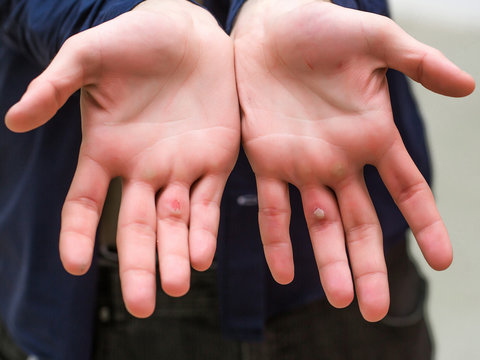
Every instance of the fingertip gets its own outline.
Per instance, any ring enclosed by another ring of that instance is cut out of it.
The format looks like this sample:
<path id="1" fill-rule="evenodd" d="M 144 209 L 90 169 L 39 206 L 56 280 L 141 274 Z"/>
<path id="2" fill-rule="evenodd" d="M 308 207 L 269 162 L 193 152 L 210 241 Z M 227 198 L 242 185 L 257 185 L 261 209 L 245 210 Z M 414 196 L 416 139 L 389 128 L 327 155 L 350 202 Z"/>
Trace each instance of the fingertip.
<path id="1" fill-rule="evenodd" d="M 428 262 L 430 267 L 435 270 L 438 271 L 443 271 L 449 268 L 453 261 L 453 256 L 449 257 L 444 257 L 442 260 L 438 261 L 435 262 L 431 261 Z"/>
<path id="2" fill-rule="evenodd" d="M 5 124 L 8 129 L 13 132 L 20 133 L 27 132 L 35 128 L 31 123 L 33 122 L 29 115 L 25 110 L 20 103 L 17 103 L 11 107 L 7 112 L 5 116 Z"/>
<path id="3" fill-rule="evenodd" d="M 387 306 L 383 308 L 372 309 L 366 310 L 361 310 L 362 315 L 365 320 L 369 322 L 378 322 L 382 320 L 387 315 L 389 307 Z"/>
<path id="4" fill-rule="evenodd" d="M 282 285 L 286 285 L 292 282 L 294 278 L 294 274 L 295 274 L 293 261 L 291 257 L 287 255 L 288 256 L 279 256 L 275 257 L 270 255 L 271 256 L 266 256 L 267 262 L 269 266 L 272 276 L 276 282 Z"/>
<path id="5" fill-rule="evenodd" d="M 388 284 L 386 280 L 386 275 L 382 273 L 377 274 L 363 275 L 362 280 L 358 280 L 356 286 L 357 290 L 357 294 L 360 311 L 365 320 L 371 322 L 377 322 L 384 318 L 388 312 L 390 302 L 390 298 Z"/>
<path id="6" fill-rule="evenodd" d="M 461 79 L 462 87 L 463 92 L 459 95 L 462 96 L 460 97 L 467 96 L 473 93 L 476 87 L 476 84 L 474 78 L 468 73 L 464 71 L 462 71 Z"/>
<path id="7" fill-rule="evenodd" d="M 93 254 L 93 249 L 91 249 L 90 242 L 88 239 L 82 240 L 81 237 L 75 236 L 77 237 L 68 236 L 68 234 L 61 233 L 60 237 L 59 248 L 61 261 L 66 271 L 72 275 L 79 276 L 86 274 L 90 267 Z"/>
<path id="8" fill-rule="evenodd" d="M 210 246 L 203 245 L 205 246 L 198 247 L 198 246 L 194 249 L 190 248 L 190 260 L 192 268 L 198 271 L 205 271 L 209 269 L 213 261 L 215 249 L 211 250 Z"/>
<path id="9" fill-rule="evenodd" d="M 292 282 L 294 278 L 294 269 L 293 256 L 291 246 L 289 240 L 288 242 L 273 244 L 264 244 L 264 250 L 266 261 L 271 272 L 272 276 L 276 282 L 282 285 L 288 284 Z"/>
<path id="10" fill-rule="evenodd" d="M 83 261 L 73 260 L 67 256 L 61 256 L 61 261 L 64 268 L 69 274 L 76 276 L 80 276 L 85 275 L 88 271 L 90 267 L 90 261 Z"/>
<path id="11" fill-rule="evenodd" d="M 361 303 L 359 302 L 360 311 L 364 319 L 369 322 L 377 322 L 383 319 L 387 315 L 389 308 L 389 298 L 388 294 L 371 294 L 369 296 L 364 297 Z"/>
<path id="12" fill-rule="evenodd" d="M 344 308 L 351 304 L 354 298 L 354 292 L 352 278 L 348 267 L 346 268 L 342 265 L 334 266 L 327 270 L 321 273 L 321 282 L 328 300 L 331 305 L 336 308 Z"/>
<path id="13" fill-rule="evenodd" d="M 187 294 L 190 288 L 190 283 L 189 279 L 183 280 L 176 279 L 170 276 L 168 277 L 162 277 L 161 281 L 161 285 L 164 292 L 168 295 L 174 297 L 181 297 Z"/>
<path id="14" fill-rule="evenodd" d="M 134 317 L 142 319 L 150 317 L 153 313 L 155 306 L 149 304 L 141 303 L 141 301 L 135 300 L 130 300 L 124 299 L 127 310 Z"/>
<path id="15" fill-rule="evenodd" d="M 293 254 L 290 239 L 291 238 L 287 237 L 282 240 L 283 241 L 269 242 L 264 241 L 264 252 L 266 261 L 273 277 L 276 282 L 282 285 L 290 284 L 294 278 L 294 271 Z"/>
<path id="16" fill-rule="evenodd" d="M 339 293 L 332 295 L 335 296 L 335 300 L 328 299 L 330 304 L 334 307 L 338 309 L 342 309 L 347 307 L 353 302 L 354 296 L 354 292 L 352 291 L 343 291 Z"/>
<path id="17" fill-rule="evenodd" d="M 189 291 L 190 285 L 190 265 L 187 260 L 182 257 L 171 255 L 160 259 L 160 273 L 161 287 L 165 293 L 173 297 L 180 297 L 185 295 Z"/>
<path id="18" fill-rule="evenodd" d="M 449 242 L 439 246 L 435 246 L 430 249 L 426 250 L 426 256 L 425 256 L 430 267 L 437 271 L 441 271 L 445 270 L 452 264 L 453 260 L 453 250 Z"/>
<path id="19" fill-rule="evenodd" d="M 193 260 L 192 258 L 191 264 L 192 268 L 197 271 L 202 272 L 203 272 L 209 269 L 212 263 L 212 261 L 208 261 L 197 259 L 199 260 Z"/>
<path id="20" fill-rule="evenodd" d="M 354 292 L 352 287 L 348 288 L 344 287 L 339 287 L 337 288 L 330 288 L 328 291 L 327 299 L 332 306 L 339 309 L 345 308 L 351 304 L 354 298 Z"/>
<path id="21" fill-rule="evenodd" d="M 475 90 L 475 81 L 473 77 L 450 60 L 442 53 L 438 51 L 442 58 L 441 64 L 435 64 L 433 60 L 430 68 L 432 72 L 432 78 L 437 77 L 437 81 L 441 81 L 446 87 L 441 93 L 454 97 L 462 97 L 470 95 Z M 442 82 L 442 69 L 444 73 Z"/>
<path id="22" fill-rule="evenodd" d="M 123 274 L 121 278 L 122 284 L 122 293 L 125 305 L 129 313 L 138 318 L 146 318 L 152 315 L 155 308 L 155 294 L 156 284 L 154 275 L 146 271 L 141 270 L 137 271 L 132 270 Z"/>
<path id="23" fill-rule="evenodd" d="M 287 285 L 291 283 L 293 281 L 294 277 L 294 272 L 293 270 L 291 271 L 278 271 L 272 272 L 272 275 L 274 279 L 278 284 L 283 285 Z"/>
<path id="24" fill-rule="evenodd" d="M 437 93 L 452 97 L 464 97 L 469 95 L 475 90 L 475 81 L 471 75 L 461 69 L 447 58 L 438 50 L 432 50 L 428 56 L 425 56 L 425 60 L 423 66 L 423 72 L 420 70 L 417 82 L 419 79 L 425 87 Z"/>
<path id="25" fill-rule="evenodd" d="M 133 316 L 140 319 L 144 319 L 149 317 L 153 314 L 155 307 L 153 306 L 149 307 L 132 305 L 130 306 L 126 306 L 128 312 Z"/>
<path id="26" fill-rule="evenodd" d="M 16 104 L 15 104 L 8 110 L 5 116 L 5 119 L 4 119 L 6 127 L 10 130 L 14 132 L 18 132 L 15 129 L 15 108 Z"/>
<path id="27" fill-rule="evenodd" d="M 198 271 L 204 271 L 208 269 L 211 265 L 213 261 L 215 255 L 216 245 L 216 236 L 207 230 L 193 229 L 191 227 L 189 237 L 189 253 L 190 261 L 192 268 Z"/>
<path id="28" fill-rule="evenodd" d="M 435 270 L 439 271 L 447 269 L 451 264 L 453 260 L 453 250 L 448 233 L 443 221 L 438 221 L 427 227 L 417 234 L 417 240 L 423 255 L 430 267 L 431 267 Z"/>
<path id="29" fill-rule="evenodd" d="M 475 89 L 475 81 L 471 75 L 462 70 L 457 68 L 457 73 L 454 79 L 452 79 L 452 84 L 446 89 L 440 92 L 441 93 L 453 97 L 464 97 L 470 95 Z"/>
<path id="30" fill-rule="evenodd" d="M 10 108 L 6 114 L 5 121 L 7 128 L 14 132 L 21 133 L 30 131 L 41 126 L 47 122 L 54 116 L 63 103 L 57 103 L 57 98 L 53 86 L 43 82 L 37 78 L 31 82 L 27 90 L 19 101 Z"/>

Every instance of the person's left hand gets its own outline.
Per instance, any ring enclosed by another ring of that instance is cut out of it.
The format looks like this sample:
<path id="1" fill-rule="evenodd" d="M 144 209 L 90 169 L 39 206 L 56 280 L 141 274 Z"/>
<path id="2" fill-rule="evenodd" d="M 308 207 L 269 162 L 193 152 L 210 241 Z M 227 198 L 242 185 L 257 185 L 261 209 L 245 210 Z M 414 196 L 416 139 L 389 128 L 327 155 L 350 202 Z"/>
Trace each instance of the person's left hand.
<path id="1" fill-rule="evenodd" d="M 237 85 L 243 115 L 242 124 L 243 145 L 256 176 L 259 201 L 259 223 L 266 258 L 274 278 L 280 283 L 289 283 L 294 275 L 293 260 L 289 234 L 290 208 L 287 183 L 291 183 L 300 190 L 305 214 L 323 287 L 331 304 L 337 307 L 347 306 L 352 300 L 354 292 L 345 246 L 346 238 L 359 306 L 365 319 L 372 321 L 381 319 L 389 308 L 389 292 L 382 243 L 382 231 L 364 182 L 363 167 L 367 164 L 374 165 L 409 224 L 427 261 L 434 269 L 446 269 L 452 260 L 452 250 L 446 229 L 437 209 L 431 191 L 406 150 L 393 120 L 385 72 L 389 66 L 401 71 L 433 91 L 452 96 L 464 96 L 473 91 L 474 83 L 472 78 L 457 68 L 436 50 L 417 42 L 386 17 L 344 8 L 323 1 L 300 0 L 285 1 L 249 0 L 242 8 L 233 31 Z"/>

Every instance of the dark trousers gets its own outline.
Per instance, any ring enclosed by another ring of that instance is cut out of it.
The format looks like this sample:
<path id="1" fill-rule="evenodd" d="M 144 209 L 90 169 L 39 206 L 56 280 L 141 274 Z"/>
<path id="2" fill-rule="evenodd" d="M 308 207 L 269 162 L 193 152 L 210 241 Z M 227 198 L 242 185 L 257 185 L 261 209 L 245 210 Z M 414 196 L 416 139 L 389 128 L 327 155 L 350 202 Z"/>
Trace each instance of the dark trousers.
<path id="1" fill-rule="evenodd" d="M 126 312 L 121 296 L 117 264 L 111 259 L 103 258 L 101 262 L 94 355 L 94 360 L 132 360 L 136 359 L 149 360 L 238 360 L 376 360 L 426 360 L 432 358 L 432 346 L 427 324 L 424 317 L 425 283 L 407 255 L 404 242 L 402 242 L 387 255 L 391 296 L 391 305 L 389 313 L 385 319 L 377 323 L 369 323 L 363 320 L 356 303 L 343 310 L 334 309 L 324 300 L 315 302 L 271 318 L 266 325 L 266 334 L 264 342 L 245 342 L 229 340 L 221 336 L 216 275 L 214 268 L 203 273 L 193 272 L 190 293 L 176 300 L 158 291 L 156 311 L 152 317 L 142 320 L 134 318 Z M 28 357 L 15 345 L 4 327 L 0 323 L 0 360 L 23 360 Z"/>
<path id="2" fill-rule="evenodd" d="M 266 325 L 266 334 L 264 342 L 244 342 L 227 339 L 221 336 L 216 274 L 214 269 L 201 273 L 193 272 L 190 292 L 182 298 L 171 298 L 158 291 L 155 314 L 146 320 L 135 319 L 126 312 L 120 293 L 118 269 L 114 263 L 106 261 L 101 267 L 100 275 L 97 332 L 95 336 L 95 360 L 149 359 L 204 360 L 345 360 L 381 360 L 426 360 L 432 358 L 432 345 L 427 324 L 424 317 L 425 283 L 407 254 L 404 242 L 400 242 L 387 256 L 391 296 L 391 305 L 389 313 L 385 319 L 377 323 L 369 323 L 363 320 L 356 303 L 343 310 L 334 309 L 324 299 L 271 318 Z"/>

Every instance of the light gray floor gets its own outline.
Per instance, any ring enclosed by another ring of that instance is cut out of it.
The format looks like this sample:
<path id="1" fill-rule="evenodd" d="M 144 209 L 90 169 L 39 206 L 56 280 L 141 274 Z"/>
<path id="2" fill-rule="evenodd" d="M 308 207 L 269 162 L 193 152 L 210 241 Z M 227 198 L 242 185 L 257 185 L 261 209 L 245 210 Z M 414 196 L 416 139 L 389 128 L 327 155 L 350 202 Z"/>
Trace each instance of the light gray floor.
<path id="1" fill-rule="evenodd" d="M 430 281 L 429 314 L 436 340 L 436 360 L 466 359 L 471 360 L 480 359 L 480 163 L 480 92 L 479 88 L 470 97 L 463 99 L 450 99 L 429 92 L 415 83 L 414 90 L 425 119 L 431 147 L 435 175 L 434 190 L 439 208 L 449 230 L 454 249 L 454 262 L 448 270 L 438 273 L 428 268 L 417 247 L 413 242 L 412 251 Z M 423 8 L 417 12 L 411 0 L 390 0 L 394 18 L 406 31 L 419 40 L 437 48 L 458 65 L 472 75 L 480 88 L 480 2 L 475 1 L 451 2 L 439 1 L 440 9 L 436 10 L 435 17 L 424 13 L 432 0 L 422 0 Z"/>

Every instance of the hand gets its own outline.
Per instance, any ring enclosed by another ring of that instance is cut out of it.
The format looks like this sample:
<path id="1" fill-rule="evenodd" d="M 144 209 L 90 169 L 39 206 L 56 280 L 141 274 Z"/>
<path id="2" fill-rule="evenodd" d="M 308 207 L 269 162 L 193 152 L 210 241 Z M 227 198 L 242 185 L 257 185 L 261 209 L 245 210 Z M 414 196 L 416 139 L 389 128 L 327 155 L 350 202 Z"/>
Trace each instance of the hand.
<path id="1" fill-rule="evenodd" d="M 259 202 L 259 222 L 266 258 L 274 278 L 281 284 L 292 280 L 294 272 L 289 232 L 290 210 L 287 183 L 295 185 L 301 192 L 305 214 L 322 283 L 330 303 L 337 307 L 347 306 L 353 298 L 353 285 L 344 243 L 346 238 L 359 306 L 365 319 L 376 322 L 388 312 L 389 296 L 386 268 L 382 248 L 382 231 L 363 179 L 363 168 L 367 163 L 376 166 L 384 182 L 409 224 L 427 261 L 435 269 L 445 269 L 452 261 L 452 251 L 447 231 L 437 209 L 430 189 L 408 154 L 393 121 L 385 73 L 388 67 L 402 71 L 431 90 L 450 96 L 465 96 L 474 90 L 474 80 L 452 64 L 436 50 L 417 42 L 386 17 L 344 8 L 324 2 L 305 0 L 289 1 L 251 0 L 242 7 L 233 31 L 237 85 L 243 115 L 242 124 L 243 145 L 257 178 Z"/>
<path id="2" fill-rule="evenodd" d="M 30 86 L 20 101 L 9 110 L 6 119 L 7 126 L 14 131 L 28 131 L 41 125 L 50 119 L 72 93 L 81 87 L 82 139 L 77 169 L 63 208 L 60 241 L 60 253 L 65 269 L 73 274 L 84 274 L 90 266 L 96 230 L 110 180 L 119 175 L 123 180 L 123 195 L 119 217 L 117 242 L 123 295 L 127 307 L 132 314 L 141 317 L 151 315 L 155 305 L 155 248 L 157 243 L 162 288 L 170 295 L 180 296 L 189 290 L 190 265 L 199 270 L 208 268 L 214 256 L 219 216 L 219 205 L 226 180 L 236 160 L 240 139 L 240 125 L 233 67 L 233 48 L 231 40 L 218 26 L 214 18 L 203 9 L 184 0 L 144 1 L 133 10 L 97 27 L 85 31 L 67 40 L 51 64 Z"/>

